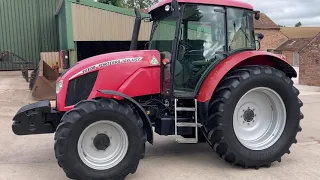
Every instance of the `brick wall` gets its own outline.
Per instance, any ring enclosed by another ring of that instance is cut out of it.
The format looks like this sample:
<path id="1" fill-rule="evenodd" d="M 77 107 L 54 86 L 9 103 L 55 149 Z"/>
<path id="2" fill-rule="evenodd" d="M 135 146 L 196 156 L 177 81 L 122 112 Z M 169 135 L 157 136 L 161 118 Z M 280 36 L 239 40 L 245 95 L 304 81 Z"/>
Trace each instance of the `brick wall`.
<path id="1" fill-rule="evenodd" d="M 255 33 L 262 33 L 264 35 L 264 39 L 261 40 L 261 50 L 274 49 L 275 49 L 289 39 L 279 31 L 281 30 L 265 30 L 257 29 L 256 28 Z"/>
<path id="2" fill-rule="evenodd" d="M 311 42 L 311 43 L 304 48 L 300 53 L 300 60 L 299 69 L 300 73 L 299 84 L 305 85 L 316 86 L 320 86 L 320 34 L 318 34 Z"/>
<path id="3" fill-rule="evenodd" d="M 293 66 L 293 52 L 291 51 L 282 51 L 282 53 L 285 57 L 286 55 L 286 59 L 291 66 Z"/>

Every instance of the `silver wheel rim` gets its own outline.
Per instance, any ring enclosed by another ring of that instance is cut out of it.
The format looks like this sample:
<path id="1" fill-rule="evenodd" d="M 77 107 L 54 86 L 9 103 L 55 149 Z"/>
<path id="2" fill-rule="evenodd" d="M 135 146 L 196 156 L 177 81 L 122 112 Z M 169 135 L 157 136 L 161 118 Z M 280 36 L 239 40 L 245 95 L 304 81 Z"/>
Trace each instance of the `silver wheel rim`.
<path id="1" fill-rule="evenodd" d="M 278 93 L 273 90 L 269 88 L 263 87 L 259 87 L 251 90 L 244 95 L 242 97 L 237 104 L 233 114 L 233 126 L 235 134 L 241 144 L 251 150 L 263 150 L 268 148 L 274 144 L 278 140 L 282 134 L 284 130 L 286 122 L 286 108 L 284 103 L 282 99 Z"/>
<path id="2" fill-rule="evenodd" d="M 125 156 L 127 152 L 129 143 L 128 142 L 128 137 L 124 129 L 118 124 L 112 121 L 106 120 L 102 120 L 94 123 L 90 125 L 82 132 L 78 141 L 78 148 L 77 146 L 79 156 L 82 161 L 89 167 L 98 170 L 104 170 L 109 169 L 115 166 L 120 163 Z M 109 139 L 109 146 L 104 150 L 100 150 L 94 145 L 94 141 L 98 134 L 107 135 Z"/>

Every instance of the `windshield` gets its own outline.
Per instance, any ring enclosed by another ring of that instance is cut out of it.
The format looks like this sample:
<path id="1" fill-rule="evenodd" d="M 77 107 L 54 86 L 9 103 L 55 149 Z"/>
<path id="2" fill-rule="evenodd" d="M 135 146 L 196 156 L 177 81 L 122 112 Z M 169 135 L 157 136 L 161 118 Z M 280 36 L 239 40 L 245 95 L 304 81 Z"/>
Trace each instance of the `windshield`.
<path id="1" fill-rule="evenodd" d="M 154 21 L 152 30 L 151 34 L 150 45 L 150 49 L 155 49 L 161 52 L 163 52 L 168 51 L 166 52 L 171 52 L 172 44 L 174 37 L 176 29 L 176 19 L 174 19 L 170 16 L 166 16 Z"/>
<path id="2" fill-rule="evenodd" d="M 229 51 L 232 51 L 244 49 L 256 49 L 255 38 L 254 34 L 253 21 L 253 12 L 248 10 L 235 8 L 228 8 L 227 11 L 228 34 L 229 46 Z"/>

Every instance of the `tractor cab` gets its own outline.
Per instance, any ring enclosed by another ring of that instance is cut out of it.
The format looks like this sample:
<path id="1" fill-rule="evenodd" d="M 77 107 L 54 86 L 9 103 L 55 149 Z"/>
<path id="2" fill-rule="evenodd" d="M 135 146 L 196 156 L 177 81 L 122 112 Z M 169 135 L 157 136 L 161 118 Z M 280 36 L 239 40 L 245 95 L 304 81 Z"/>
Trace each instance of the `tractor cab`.
<path id="1" fill-rule="evenodd" d="M 227 6 L 229 1 L 219 1 L 220 4 L 214 5 L 212 1 L 211 4 L 203 4 L 173 1 L 172 3 L 164 3 L 155 5 L 150 12 L 152 18 L 153 24 L 149 45 L 149 49 L 154 49 L 160 51 L 163 62 L 161 66 L 161 95 L 180 98 L 194 98 L 196 97 L 205 78 L 217 64 L 229 56 L 242 51 L 256 50 L 256 43 L 253 22 L 253 17 L 259 18 L 258 12 L 253 11 L 251 7 L 239 7 Z"/>

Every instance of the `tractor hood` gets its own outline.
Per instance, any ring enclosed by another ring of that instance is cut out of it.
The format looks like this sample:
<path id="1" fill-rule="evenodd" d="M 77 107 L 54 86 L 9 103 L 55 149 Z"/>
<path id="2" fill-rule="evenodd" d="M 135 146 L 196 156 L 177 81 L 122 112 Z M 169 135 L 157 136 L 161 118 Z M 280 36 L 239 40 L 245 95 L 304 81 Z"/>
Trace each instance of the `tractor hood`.
<path id="1" fill-rule="evenodd" d="M 158 94 L 160 91 L 160 55 L 159 51 L 153 50 L 141 50 L 139 51 L 131 51 L 119 52 L 104 54 L 88 58 L 77 63 L 58 79 L 56 85 L 57 101 L 57 109 L 60 111 L 67 111 L 73 108 L 73 105 L 82 100 L 87 99 L 91 99 L 97 97 L 105 97 L 105 95 L 100 93 L 99 90 L 110 90 L 119 92 L 125 94 L 130 97 L 147 95 L 152 94 Z"/>
<path id="2" fill-rule="evenodd" d="M 117 74 L 121 74 L 125 77 L 126 72 L 134 70 L 134 71 L 142 67 L 155 66 L 160 66 L 160 55 L 159 51 L 153 50 L 140 50 L 138 51 L 127 51 L 119 52 L 104 54 L 96 56 L 91 57 L 78 62 L 60 77 L 58 81 L 62 79 L 64 80 L 66 79 L 70 80 L 83 75 L 96 71 L 103 69 L 107 70 L 110 69 Z M 130 74 L 127 75 L 130 76 Z"/>

